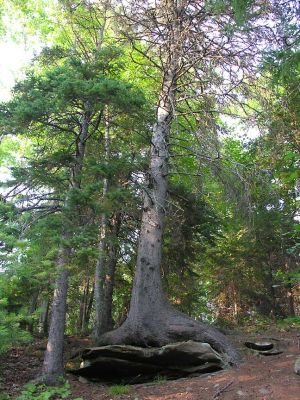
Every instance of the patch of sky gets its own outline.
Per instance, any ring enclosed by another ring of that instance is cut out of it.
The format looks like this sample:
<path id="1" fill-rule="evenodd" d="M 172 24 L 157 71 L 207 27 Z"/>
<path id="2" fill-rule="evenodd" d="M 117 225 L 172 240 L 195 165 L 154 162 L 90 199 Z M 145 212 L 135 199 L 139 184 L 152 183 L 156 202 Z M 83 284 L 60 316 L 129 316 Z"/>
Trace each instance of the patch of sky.
<path id="1" fill-rule="evenodd" d="M 242 142 L 246 143 L 260 136 L 260 132 L 254 121 L 251 125 L 247 123 L 242 122 L 240 118 L 235 118 L 224 114 L 221 118 L 222 124 L 223 122 L 225 129 L 221 132 L 226 132 L 224 136 L 229 136 L 237 139 L 242 141 Z"/>

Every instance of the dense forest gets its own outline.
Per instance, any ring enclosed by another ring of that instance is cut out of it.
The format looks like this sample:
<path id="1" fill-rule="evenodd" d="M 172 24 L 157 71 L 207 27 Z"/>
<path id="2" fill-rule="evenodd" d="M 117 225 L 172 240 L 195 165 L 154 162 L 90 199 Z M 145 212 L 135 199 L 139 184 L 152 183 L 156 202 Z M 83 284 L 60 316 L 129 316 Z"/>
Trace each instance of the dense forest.
<path id="1" fill-rule="evenodd" d="M 186 340 L 206 342 L 225 356 L 230 364 L 239 363 L 239 354 L 219 330 L 300 324 L 299 209 L 300 92 L 299 5 L 297 1 L 271 0 L 135 0 L 125 1 L 103 0 L 0 0 L 1 37 L 14 36 L 17 41 L 37 39 L 42 46 L 11 91 L 10 100 L 0 102 L 0 166 L 2 172 L 0 196 L 0 352 L 44 336 L 48 342 L 39 380 L 54 385 L 64 373 L 63 348 L 65 335 L 91 338 L 96 345 L 127 344 L 150 347 Z"/>

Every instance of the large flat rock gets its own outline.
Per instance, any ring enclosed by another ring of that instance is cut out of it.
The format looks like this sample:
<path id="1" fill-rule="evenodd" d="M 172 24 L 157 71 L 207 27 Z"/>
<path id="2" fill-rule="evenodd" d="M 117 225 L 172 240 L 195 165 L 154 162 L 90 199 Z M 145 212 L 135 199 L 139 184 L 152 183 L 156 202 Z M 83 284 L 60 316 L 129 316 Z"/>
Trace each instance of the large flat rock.
<path id="1" fill-rule="evenodd" d="M 176 378 L 190 375 L 216 371 L 223 369 L 227 366 L 226 362 L 221 355 L 216 352 L 209 344 L 189 341 L 170 344 L 157 348 L 144 348 L 126 345 L 115 345 L 96 347 L 84 349 L 81 354 L 67 364 L 69 372 L 95 380 L 114 382 L 129 382 L 134 383 L 141 382 L 153 379 L 157 375 L 161 375 L 167 378 Z"/>

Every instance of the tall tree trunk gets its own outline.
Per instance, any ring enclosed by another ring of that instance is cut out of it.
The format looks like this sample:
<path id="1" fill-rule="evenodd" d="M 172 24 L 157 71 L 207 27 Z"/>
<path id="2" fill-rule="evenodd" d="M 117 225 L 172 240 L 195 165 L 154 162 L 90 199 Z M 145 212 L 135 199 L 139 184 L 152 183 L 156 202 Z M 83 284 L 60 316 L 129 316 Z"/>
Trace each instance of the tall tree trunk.
<path id="1" fill-rule="evenodd" d="M 100 238 L 98 246 L 99 256 L 96 264 L 95 273 L 94 292 L 95 310 L 94 340 L 97 341 L 104 332 L 106 332 L 112 328 L 111 324 L 111 320 L 109 320 L 109 305 L 107 304 L 106 291 L 106 282 L 108 278 L 107 271 L 107 260 L 106 253 L 107 245 L 106 241 L 107 237 L 107 216 L 105 212 L 103 212 L 101 217 L 100 232 Z M 110 153 L 110 126 L 108 109 L 106 107 L 105 118 L 105 135 L 104 139 L 105 151 L 105 163 L 108 164 Z M 103 186 L 103 190 L 102 194 L 104 199 L 106 198 L 108 191 L 108 179 L 104 177 Z"/>
<path id="2" fill-rule="evenodd" d="M 288 283 L 287 287 L 288 291 L 287 289 L 288 304 L 289 314 L 290 317 L 294 317 L 296 316 L 295 307 L 295 303 L 293 289 L 293 285 L 292 283 Z"/>
<path id="3" fill-rule="evenodd" d="M 88 300 L 89 291 L 90 281 L 89 277 L 87 277 L 84 287 L 84 289 L 80 300 L 79 311 L 79 315 L 77 327 L 77 331 L 79 334 L 83 334 L 84 332 L 85 323 L 86 311 Z"/>
<path id="4" fill-rule="evenodd" d="M 105 252 L 105 244 L 107 224 L 107 216 L 103 213 L 101 217 L 100 236 L 100 240 L 98 246 L 99 256 L 96 264 L 95 273 L 94 299 L 95 305 L 95 316 L 94 333 L 94 337 L 95 341 L 100 337 L 102 333 L 106 331 L 106 328 L 102 316 L 102 310 L 104 306 L 104 297 L 103 284 L 105 277 L 105 265 L 106 261 Z M 103 188 L 103 193 L 107 189 Z"/>
<path id="5" fill-rule="evenodd" d="M 181 340 L 196 340 L 210 343 L 218 351 L 227 354 L 229 363 L 238 363 L 239 356 L 223 334 L 213 328 L 192 319 L 173 308 L 168 301 L 163 291 L 161 275 L 162 242 L 165 217 L 165 209 L 168 185 L 168 145 L 170 126 L 174 116 L 173 112 L 175 105 L 176 84 L 180 70 L 182 49 L 183 31 L 181 23 L 181 14 L 184 2 L 177 0 L 165 0 L 165 14 L 168 21 L 168 51 L 157 109 L 156 120 L 152 133 L 150 165 L 148 182 L 145 192 L 137 259 L 136 271 L 128 317 L 121 327 L 103 335 L 98 342 L 99 344 L 110 343 L 123 343 L 147 346 L 159 346 Z"/>
<path id="6" fill-rule="evenodd" d="M 46 384 L 51 385 L 57 384 L 62 379 L 64 374 L 63 361 L 63 346 L 65 325 L 68 282 L 69 271 L 67 267 L 70 260 L 71 250 L 68 244 L 64 243 L 71 239 L 71 227 L 65 227 L 62 236 L 62 242 L 57 259 L 57 277 L 55 283 L 54 295 L 51 310 L 52 311 L 49 331 L 48 342 L 43 363 L 41 380 Z M 81 185 L 81 176 L 83 165 L 86 143 L 91 115 L 89 104 L 86 104 L 86 111 L 82 114 L 81 130 L 76 141 L 76 148 L 75 163 L 71 171 L 71 181 L 69 189 L 79 189 Z M 68 195 L 66 201 L 66 206 L 68 203 Z"/>
<path id="7" fill-rule="evenodd" d="M 85 315 L 84 319 L 83 332 L 88 332 L 88 328 L 91 314 L 93 302 L 94 300 L 94 284 L 91 291 L 91 292 L 88 297 L 90 297 L 89 298 L 86 305 Z"/>
<path id="8" fill-rule="evenodd" d="M 41 308 L 42 310 L 39 320 L 39 333 L 43 334 L 45 337 L 48 333 L 48 323 L 49 305 L 49 300 L 50 299 L 46 298 L 42 300 Z"/>
<path id="9" fill-rule="evenodd" d="M 295 304 L 294 289 L 292 280 L 290 280 L 287 284 L 287 290 L 288 310 L 288 315 L 292 317 L 296 317 Z M 292 271 L 292 266 L 291 268 L 292 261 L 291 257 L 287 257 L 286 260 L 286 272 L 288 273 Z"/>
<path id="10" fill-rule="evenodd" d="M 101 312 L 101 325 L 104 333 L 113 328 L 112 307 L 113 293 L 115 277 L 115 273 L 117 261 L 118 251 L 118 246 L 116 242 L 119 232 L 121 220 L 121 215 L 122 214 L 118 213 L 112 218 L 111 222 L 112 226 L 110 234 L 110 239 L 108 239 L 108 258 L 105 267 L 104 275 L 102 284 L 103 296 L 103 300 Z"/>
<path id="11" fill-rule="evenodd" d="M 35 291 L 32 295 L 30 301 L 29 312 L 29 316 L 32 316 L 35 310 L 36 310 L 39 293 L 38 289 L 37 291 L 36 289 Z M 33 334 L 34 326 L 33 321 L 30 321 L 28 324 L 28 329 L 31 334 Z"/>
<path id="12" fill-rule="evenodd" d="M 85 335 L 87 331 L 88 321 L 89 323 L 88 316 L 88 311 L 90 300 L 91 295 L 90 294 L 90 279 L 88 278 L 86 286 L 85 297 L 84 302 L 83 313 L 82 317 L 80 333 L 83 335 Z M 92 298 L 93 296 L 93 288 L 92 290 Z"/>

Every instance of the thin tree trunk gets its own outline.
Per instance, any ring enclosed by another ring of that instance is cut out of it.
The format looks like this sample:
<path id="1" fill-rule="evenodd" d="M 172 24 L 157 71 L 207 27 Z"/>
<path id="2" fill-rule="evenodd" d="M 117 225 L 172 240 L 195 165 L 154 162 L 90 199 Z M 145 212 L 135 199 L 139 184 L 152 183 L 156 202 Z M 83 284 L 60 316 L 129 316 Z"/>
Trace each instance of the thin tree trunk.
<path id="1" fill-rule="evenodd" d="M 288 306 L 288 310 L 289 316 L 294 317 L 296 316 L 295 304 L 294 289 L 292 281 L 290 280 L 287 285 L 287 292 Z M 292 269 L 291 266 L 292 261 L 290 257 L 287 257 L 286 262 L 286 271 L 287 273 L 291 272 Z"/>
<path id="2" fill-rule="evenodd" d="M 39 293 L 39 292 L 37 289 L 32 295 L 30 300 L 29 315 L 31 317 L 36 309 Z M 28 329 L 31 334 L 33 334 L 34 326 L 33 321 L 30 321 L 28 325 Z"/>
<path id="3" fill-rule="evenodd" d="M 84 291 L 82 295 L 81 296 L 79 306 L 79 313 L 77 325 L 77 334 L 82 334 L 83 317 L 84 313 L 85 303 L 85 288 L 84 286 Z"/>
<path id="4" fill-rule="evenodd" d="M 53 296 L 52 310 L 49 333 L 42 374 L 43 382 L 49 385 L 56 385 L 61 380 L 63 380 L 64 375 L 63 352 L 64 332 L 66 312 L 66 302 L 68 286 L 68 278 L 69 272 L 65 265 L 69 262 L 70 253 L 70 249 L 62 248 L 57 259 L 57 268 L 61 270 L 56 279 L 55 283 L 54 298 Z"/>
<path id="5" fill-rule="evenodd" d="M 94 284 L 91 291 L 91 292 L 89 296 L 89 301 L 88 299 L 87 306 L 85 311 L 84 326 L 84 332 L 87 332 L 91 314 L 93 302 L 94 300 Z"/>
<path id="6" fill-rule="evenodd" d="M 275 288 L 274 285 L 273 263 L 273 258 L 274 258 L 272 253 L 270 253 L 268 259 L 268 274 L 269 278 L 268 280 L 269 290 L 271 301 L 271 310 L 270 314 L 274 320 L 281 314 L 281 310 L 279 306 L 277 301 Z"/>
<path id="7" fill-rule="evenodd" d="M 105 292 L 106 266 L 106 247 L 107 225 L 107 216 L 105 212 L 103 212 L 101 217 L 100 232 L 100 238 L 98 246 L 99 256 L 96 264 L 95 273 L 94 291 L 95 311 L 94 338 L 96 342 L 102 334 L 112 328 L 107 325 Z M 105 163 L 108 164 L 110 151 L 109 147 L 110 137 L 110 127 L 108 111 L 106 108 L 105 117 L 106 117 L 105 124 L 105 135 L 104 139 L 105 151 Z M 108 190 L 108 179 L 104 177 L 102 195 L 104 200 L 106 198 Z"/>
<path id="8" fill-rule="evenodd" d="M 289 314 L 290 317 L 294 317 L 296 316 L 295 305 L 294 295 L 293 291 L 293 287 L 292 283 L 288 283 L 287 287 L 288 291 L 287 289 L 288 304 Z"/>
<path id="9" fill-rule="evenodd" d="M 41 306 L 42 312 L 39 319 L 39 333 L 42 333 L 45 337 L 48 333 L 48 322 L 49 304 L 49 299 L 47 298 L 45 299 L 43 299 Z"/>
<path id="10" fill-rule="evenodd" d="M 86 321 L 87 311 L 89 300 L 90 283 L 90 279 L 88 277 L 85 289 L 84 299 L 82 313 L 81 323 L 80 327 L 80 331 L 81 335 L 84 335 L 86 331 Z"/>
<path id="11" fill-rule="evenodd" d="M 65 324 L 68 281 L 69 272 L 67 265 L 70 259 L 71 251 L 68 244 L 62 243 L 57 260 L 57 276 L 55 286 L 53 301 L 51 309 L 52 312 L 49 331 L 48 342 L 43 365 L 41 380 L 45 383 L 51 385 L 57 384 L 64 375 L 63 360 L 63 347 Z M 82 117 L 81 130 L 76 142 L 76 154 L 75 158 L 76 162 L 71 171 L 71 177 L 70 190 L 74 189 L 79 189 L 81 185 L 81 175 L 83 164 L 86 143 L 91 114 L 89 104 L 86 104 L 86 110 Z M 67 241 L 71 238 L 70 227 L 66 227 L 62 235 L 63 242 Z M 65 202 L 68 203 L 68 197 Z"/>
<path id="12" fill-rule="evenodd" d="M 89 277 L 87 277 L 82 296 L 81 296 L 79 308 L 79 315 L 77 327 L 77 330 L 79 334 L 83 334 L 84 332 L 85 321 L 87 302 L 88 302 L 89 286 Z"/>
<path id="13" fill-rule="evenodd" d="M 112 309 L 113 293 L 115 278 L 115 273 L 117 261 L 118 251 L 118 246 L 116 242 L 119 232 L 121 220 L 121 215 L 119 212 L 112 220 L 112 227 L 110 243 L 108 243 L 108 259 L 106 265 L 105 272 L 105 276 L 103 282 L 103 306 L 101 314 L 103 323 L 102 324 L 106 331 L 110 330 L 113 326 Z"/>
<path id="14" fill-rule="evenodd" d="M 102 319 L 102 312 L 104 301 L 103 283 L 105 276 L 105 244 L 107 224 L 107 218 L 105 214 L 102 214 L 101 219 L 100 236 L 100 240 L 98 246 L 99 256 L 96 264 L 95 273 L 94 299 L 95 303 L 95 314 L 94 337 L 96 341 L 105 330 Z M 103 188 L 103 193 L 107 189 Z"/>

